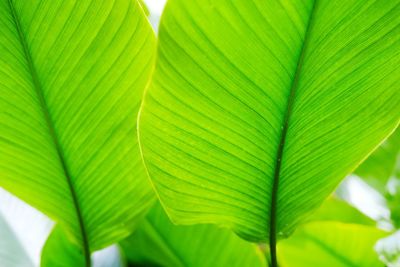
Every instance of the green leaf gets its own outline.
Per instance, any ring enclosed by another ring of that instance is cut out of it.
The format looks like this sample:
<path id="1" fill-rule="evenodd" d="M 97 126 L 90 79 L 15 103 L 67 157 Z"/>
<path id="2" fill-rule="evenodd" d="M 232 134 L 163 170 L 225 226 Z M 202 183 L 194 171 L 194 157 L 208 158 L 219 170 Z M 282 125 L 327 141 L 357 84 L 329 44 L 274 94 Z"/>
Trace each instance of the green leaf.
<path id="1" fill-rule="evenodd" d="M 142 10 L 136 1 L 127 0 L 109 1 L 50 1 L 2 0 L 0 6 L 0 185 L 57 221 L 73 236 L 74 242 L 83 248 L 87 261 L 90 252 L 111 244 L 130 234 L 133 222 L 152 203 L 153 197 L 141 160 L 136 139 L 136 117 L 143 92 L 151 71 L 155 39 L 154 34 Z"/>
<path id="2" fill-rule="evenodd" d="M 50 235 L 43 249 L 41 260 L 41 267 L 51 267 L 56 266 L 58 267 L 85 266 L 85 257 L 79 246 L 75 245 L 65 231 L 59 226 L 57 226 Z M 120 256 L 119 250 L 116 246 L 112 246 L 93 253 L 91 257 L 93 262 L 92 267 L 119 267 L 126 266 Z"/>
<path id="3" fill-rule="evenodd" d="M 293 1 L 263 0 L 248 1 L 170 0 L 165 7 L 159 33 L 158 57 L 152 82 L 147 91 L 140 114 L 139 135 L 144 160 L 155 187 L 172 221 L 179 224 L 214 223 L 230 227 L 241 236 L 252 241 L 269 241 L 273 250 L 277 239 L 288 236 L 334 189 L 343 178 L 354 170 L 399 124 L 400 112 L 399 76 L 400 14 L 400 1 L 316 0 Z"/>
<path id="4" fill-rule="evenodd" d="M 309 217 L 308 221 L 336 221 L 346 223 L 360 224 L 374 226 L 376 225 L 376 222 L 362 213 L 354 207 L 342 200 L 332 197 L 323 202 L 323 203 L 313 215 Z"/>
<path id="5" fill-rule="evenodd" d="M 193 267 L 197 266 L 201 267 L 214 266 L 266 266 L 265 259 L 261 252 L 256 245 L 245 242 L 232 233 L 225 229 L 221 229 L 211 225 L 181 226 L 177 226 L 172 224 L 159 204 L 156 204 L 147 216 L 145 220 L 134 233 L 134 234 L 122 242 L 121 244 L 129 262 L 133 264 L 143 264 L 143 266 L 149 266 L 158 265 L 166 267 Z"/>
<path id="6" fill-rule="evenodd" d="M 364 162 L 356 169 L 355 174 L 362 178 L 370 185 L 380 192 L 380 193 L 385 194 L 387 190 L 386 189 L 387 183 L 390 177 L 395 174 L 396 165 L 398 160 L 400 160 L 400 128 L 398 128 L 384 143 L 369 156 L 365 162 Z"/>
<path id="7" fill-rule="evenodd" d="M 353 224 L 347 224 L 331 222 L 315 222 L 303 226 L 298 229 L 292 237 L 279 243 L 278 248 L 279 263 L 281 267 L 301 267 L 318 266 L 341 267 L 357 267 L 362 266 L 375 267 L 379 267 L 383 266 L 373 248 L 376 241 L 386 235 L 386 233 L 373 227 Z"/>

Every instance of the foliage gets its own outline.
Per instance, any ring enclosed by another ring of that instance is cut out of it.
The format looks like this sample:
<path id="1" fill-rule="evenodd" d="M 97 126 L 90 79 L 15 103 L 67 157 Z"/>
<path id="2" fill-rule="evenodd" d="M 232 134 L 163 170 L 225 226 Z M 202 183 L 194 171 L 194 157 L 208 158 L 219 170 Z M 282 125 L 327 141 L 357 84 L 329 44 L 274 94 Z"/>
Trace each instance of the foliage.
<path id="1" fill-rule="evenodd" d="M 1 54 L 0 69 L 0 118 L 1 122 L 0 143 L 0 185 L 43 212 L 56 221 L 70 234 L 83 251 L 88 265 L 90 260 L 89 253 L 114 243 L 130 234 L 132 230 L 132 224 L 152 204 L 153 196 L 140 157 L 136 135 L 136 117 L 143 92 L 150 73 L 155 40 L 152 30 L 138 4 L 134 1 L 28 1 L 0 1 Z"/>
<path id="2" fill-rule="evenodd" d="M 246 242 L 227 230 L 225 229 L 219 229 L 212 225 L 180 226 L 176 226 L 171 223 L 162 209 L 161 205 L 157 204 L 148 214 L 145 220 L 135 232 L 132 236 L 123 241 L 122 245 L 129 261 L 135 263 L 150 264 L 148 263 L 156 264 L 160 266 L 173 267 L 196 266 L 200 267 L 215 266 L 252 266 L 257 267 L 266 266 L 265 258 L 257 246 Z"/>
<path id="3" fill-rule="evenodd" d="M 400 0 L 381 1 L 335 0 L 257 0 L 251 1 L 169 0 L 162 16 L 157 40 L 147 18 L 152 13 L 143 0 L 70 0 L 66 1 L 0 0 L 0 186 L 52 219 L 56 225 L 49 236 L 52 221 L 29 206 L 3 198 L 0 191 L 0 266 L 38 266 L 38 253 L 42 251 L 41 266 L 167 266 L 205 267 L 210 266 L 353 266 L 397 266 L 399 257 L 396 229 L 400 227 L 400 131 L 398 127 L 400 120 Z M 378 228 L 382 222 L 372 220 L 334 194 L 335 187 L 349 174 L 356 174 L 383 196 L 391 213 L 391 220 L 384 230 Z M 22 235 L 30 221 L 33 233 Z M 34 249 L 26 245 L 25 239 L 34 240 Z"/>
<path id="4" fill-rule="evenodd" d="M 397 1 L 291 1 L 283 3 L 276 1 L 196 1 L 170 0 L 165 8 L 160 25 L 158 55 L 154 73 L 142 105 L 139 121 L 139 135 L 144 161 L 160 198 L 173 222 L 181 224 L 214 223 L 229 227 L 247 240 L 260 242 L 269 241 L 274 263 L 275 247 L 278 240 L 289 236 L 294 230 L 334 189 L 341 180 L 358 166 L 399 124 L 400 96 L 397 84 L 399 57 L 394 55 L 397 48 L 394 43 L 399 37 L 395 29 L 399 22 L 399 7 Z M 375 24 L 380 24 L 379 30 L 368 30 Z"/>

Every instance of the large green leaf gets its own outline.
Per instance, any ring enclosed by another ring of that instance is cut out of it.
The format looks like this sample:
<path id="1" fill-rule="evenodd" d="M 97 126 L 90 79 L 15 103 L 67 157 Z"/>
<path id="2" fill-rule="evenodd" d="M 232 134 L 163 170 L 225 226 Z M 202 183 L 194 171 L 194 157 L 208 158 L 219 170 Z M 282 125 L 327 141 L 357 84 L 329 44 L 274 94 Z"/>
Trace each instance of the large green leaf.
<path id="1" fill-rule="evenodd" d="M 123 241 L 121 244 L 129 262 L 135 266 L 137 264 L 145 266 L 154 265 L 166 267 L 197 267 L 247 266 L 258 267 L 266 266 L 265 258 L 257 246 L 244 241 L 226 229 L 221 229 L 211 225 L 181 226 L 177 226 L 172 224 L 160 205 L 158 203 L 149 213 L 145 220 L 131 236 Z"/>
<path id="2" fill-rule="evenodd" d="M 144 160 L 155 187 L 173 222 L 182 224 L 203 223 L 217 223 L 233 228 L 240 236 L 253 241 L 269 240 L 273 248 L 277 239 L 286 236 L 320 204 L 346 175 L 354 170 L 397 126 L 400 118 L 400 91 L 398 79 L 400 72 L 400 1 L 318 0 L 287 1 L 277 0 L 199 1 L 171 0 L 167 4 L 160 24 L 158 57 L 153 78 L 142 105 L 139 126 L 139 134 Z"/>
<path id="3" fill-rule="evenodd" d="M 390 177 L 395 174 L 396 166 L 399 165 L 398 161 L 400 161 L 400 128 L 398 128 L 384 143 L 369 156 L 367 160 L 360 165 L 356 170 L 355 173 L 380 192 L 384 194 L 386 193 L 386 189 L 387 183 Z"/>
<path id="4" fill-rule="evenodd" d="M 384 265 L 378 260 L 378 255 L 374 250 L 374 245 L 376 241 L 386 235 L 386 233 L 373 227 L 353 224 L 348 224 L 329 222 L 315 222 L 303 226 L 298 229 L 293 236 L 288 239 L 281 242 L 278 246 L 279 263 L 281 267 L 301 267 L 318 266 L 341 267 L 381 267 Z"/>
<path id="5" fill-rule="evenodd" d="M 154 33 L 137 1 L 128 0 L 106 1 L 97 0 L 79 1 L 68 1 L 0 0 L 0 185 L 40 210 L 56 221 L 73 236 L 74 242 L 83 247 L 87 260 L 90 251 L 97 250 L 130 234 L 133 222 L 150 204 L 153 196 L 142 166 L 136 138 L 136 117 L 142 94 L 150 73 L 155 41 Z"/>

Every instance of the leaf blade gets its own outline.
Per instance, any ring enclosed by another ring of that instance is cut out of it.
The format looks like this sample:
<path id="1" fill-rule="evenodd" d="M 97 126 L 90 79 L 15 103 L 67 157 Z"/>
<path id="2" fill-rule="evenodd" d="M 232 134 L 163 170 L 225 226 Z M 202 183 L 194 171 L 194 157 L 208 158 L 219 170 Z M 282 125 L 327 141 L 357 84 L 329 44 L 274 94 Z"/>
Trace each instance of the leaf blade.
<path id="1" fill-rule="evenodd" d="M 314 2 L 245 1 L 216 3 L 206 0 L 196 3 L 173 0 L 167 3 L 160 26 L 159 56 L 151 84 L 142 105 L 139 126 L 139 136 L 145 163 L 166 210 L 173 221 L 180 224 L 215 223 L 230 227 L 241 236 L 252 241 L 264 241 L 276 234 L 280 238 L 289 235 L 300 222 L 324 200 L 344 176 L 351 172 L 398 125 L 400 97 L 395 82 L 398 71 L 394 67 L 400 59 L 393 47 L 399 43 L 397 36 L 399 7 L 395 1 L 390 3 L 319 1 L 310 35 L 305 36 L 308 21 Z M 282 152 L 277 201 L 277 228 L 268 234 L 274 219 L 270 216 L 275 169 L 283 124 L 292 82 L 296 76 L 297 62 L 306 36 L 309 44 L 305 52 L 289 123 L 285 145 Z"/>
<path id="2" fill-rule="evenodd" d="M 136 1 L 109 1 L 102 3 L 95 1 L 68 1 L 64 2 L 7 0 L 0 3 L 1 48 L 0 75 L 2 82 L 0 86 L 1 117 L 0 136 L 0 171 L 2 177 L 0 185 L 39 209 L 57 221 L 74 236 L 74 241 L 85 250 L 87 254 L 129 235 L 137 218 L 149 207 L 154 198 L 142 166 L 136 138 L 136 118 L 142 94 L 150 73 L 155 41 L 154 34 L 141 9 Z"/>

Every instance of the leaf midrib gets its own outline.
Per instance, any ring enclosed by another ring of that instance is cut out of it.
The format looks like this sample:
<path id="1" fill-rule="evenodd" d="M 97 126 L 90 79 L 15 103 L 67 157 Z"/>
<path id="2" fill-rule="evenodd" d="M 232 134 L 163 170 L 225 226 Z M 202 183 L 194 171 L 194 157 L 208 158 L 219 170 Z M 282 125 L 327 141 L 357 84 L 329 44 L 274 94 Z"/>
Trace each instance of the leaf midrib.
<path id="1" fill-rule="evenodd" d="M 285 147 L 287 131 L 289 127 L 289 124 L 293 106 L 296 92 L 301 74 L 305 56 L 309 41 L 309 37 L 314 20 L 315 12 L 317 8 L 317 4 L 318 0 L 315 0 L 311 8 L 310 15 L 307 26 L 304 36 L 300 53 L 297 63 L 296 67 L 295 74 L 292 81 L 286 110 L 285 114 L 283 118 L 282 129 L 276 157 L 274 173 L 270 212 L 269 244 L 270 248 L 272 265 L 273 267 L 277 266 L 276 251 L 276 246 L 277 240 L 276 236 L 277 232 L 277 221 L 278 199 L 279 181 L 284 148 Z"/>
<path id="2" fill-rule="evenodd" d="M 17 31 L 20 43 L 22 46 L 29 72 L 31 75 L 33 86 L 36 92 L 48 129 L 54 145 L 66 179 L 72 198 L 78 220 L 79 228 L 81 233 L 86 266 L 91 266 L 90 252 L 87 234 L 78 198 L 74 188 L 69 170 L 66 164 L 65 157 L 61 145 L 58 140 L 53 121 L 49 112 L 48 106 L 44 97 L 43 90 L 36 71 L 26 40 L 23 30 L 22 30 L 19 18 L 17 14 L 12 0 L 8 0 L 9 7 L 15 26 L 16 31 Z"/>

